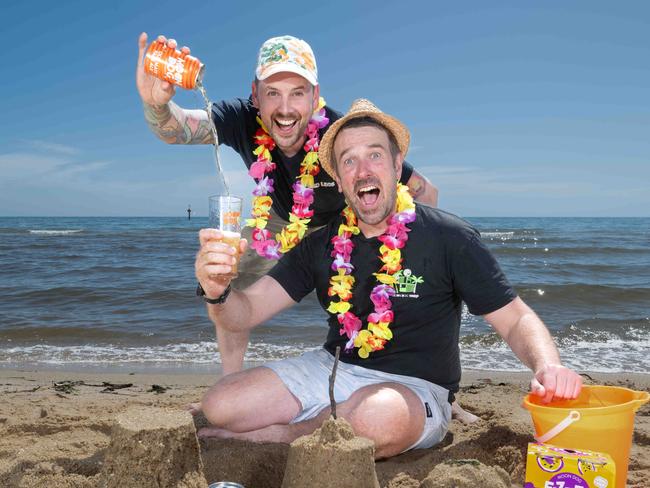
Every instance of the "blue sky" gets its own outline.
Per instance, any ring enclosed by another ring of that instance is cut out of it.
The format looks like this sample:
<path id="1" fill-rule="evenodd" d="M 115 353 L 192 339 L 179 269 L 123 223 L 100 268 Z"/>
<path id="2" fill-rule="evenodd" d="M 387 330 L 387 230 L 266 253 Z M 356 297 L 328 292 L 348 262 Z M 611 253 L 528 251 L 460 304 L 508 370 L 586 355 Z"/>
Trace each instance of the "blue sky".
<path id="1" fill-rule="evenodd" d="M 620 2 L 484 2 L 355 2 L 334 0 L 315 5 L 297 2 L 106 2 L 90 1 L 2 3 L 0 39 L 4 52 L 0 81 L 0 215 L 130 215 L 153 216 L 183 215 L 189 202 L 199 215 L 207 212 L 207 196 L 216 192 L 217 179 L 210 146 L 169 146 L 154 138 L 145 124 L 134 81 L 138 33 L 165 34 L 188 46 L 206 65 L 205 85 L 214 99 L 248 96 L 258 47 L 268 37 L 290 33 L 311 43 L 318 61 L 322 93 L 332 107 L 345 111 L 354 98 L 365 97 L 405 122 L 412 131 L 412 147 L 407 159 L 440 189 L 440 207 L 463 216 L 650 216 L 650 3 L 640 1 Z M 222 148 L 222 158 L 234 193 L 249 196 L 252 185 L 236 153 Z M 175 101 L 187 108 L 200 108 L 202 103 L 194 92 L 179 93 Z"/>

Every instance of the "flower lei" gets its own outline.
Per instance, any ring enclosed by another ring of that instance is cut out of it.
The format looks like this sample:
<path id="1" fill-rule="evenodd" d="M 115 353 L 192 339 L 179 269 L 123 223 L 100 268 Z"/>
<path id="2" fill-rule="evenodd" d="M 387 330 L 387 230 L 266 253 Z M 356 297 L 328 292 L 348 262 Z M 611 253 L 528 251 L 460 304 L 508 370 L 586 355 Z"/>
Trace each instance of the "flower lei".
<path id="1" fill-rule="evenodd" d="M 331 239 L 334 248 L 331 255 L 334 259 L 330 268 L 337 273 L 331 277 L 328 295 L 332 297 L 337 296 L 340 300 L 336 302 L 332 301 L 326 311 L 336 315 L 341 326 L 340 335 L 345 335 L 349 338 L 344 351 L 349 352 L 355 347 L 359 348 L 358 355 L 362 358 L 367 358 L 371 352 L 383 349 L 386 342 L 392 339 L 393 335 L 389 327 L 394 317 L 391 300 L 395 293 L 393 286 L 396 282 L 395 274 L 402 269 L 401 249 L 406 245 L 410 229 L 405 225 L 415 220 L 415 206 L 406 186 L 398 182 L 396 212 L 390 219 L 388 227 L 383 235 L 377 238 L 382 242 L 379 252 L 383 264 L 378 273 L 373 273 L 379 283 L 371 292 L 370 298 L 374 306 L 374 312 L 368 315 L 368 328 L 361 331 L 362 321 L 351 311 L 352 290 L 355 280 L 352 274 L 354 267 L 351 263 L 351 254 L 354 247 L 351 237 L 360 233 L 356 216 L 349 206 L 342 211 L 344 222 L 339 226 L 338 234 Z"/>
<path id="2" fill-rule="evenodd" d="M 258 181 L 253 193 L 251 219 L 247 219 L 246 226 L 253 227 L 251 247 L 261 256 L 267 259 L 278 259 L 281 253 L 286 253 L 300 242 L 304 236 L 314 211 L 310 207 L 314 200 L 314 177 L 319 173 L 318 152 L 320 140 L 318 131 L 329 123 L 325 110 L 325 100 L 321 97 L 317 108 L 310 119 L 306 131 L 307 140 L 303 146 L 306 154 L 300 165 L 300 172 L 296 182 L 292 186 L 293 192 L 293 204 L 288 223 L 274 239 L 266 228 L 270 215 L 269 211 L 272 205 L 272 197 L 274 180 L 268 176 L 277 166 L 272 161 L 271 151 L 275 148 L 275 142 L 269 134 L 260 117 L 256 117 L 259 127 L 252 142 L 258 146 L 253 152 L 257 157 L 247 173 Z"/>

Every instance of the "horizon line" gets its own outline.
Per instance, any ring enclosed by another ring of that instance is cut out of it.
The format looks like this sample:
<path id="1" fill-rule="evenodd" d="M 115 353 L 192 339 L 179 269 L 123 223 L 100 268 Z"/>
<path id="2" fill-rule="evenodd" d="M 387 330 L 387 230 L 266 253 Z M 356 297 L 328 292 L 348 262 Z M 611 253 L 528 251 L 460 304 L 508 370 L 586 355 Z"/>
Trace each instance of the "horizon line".
<path id="1" fill-rule="evenodd" d="M 0 219 L 3 218 L 176 218 L 188 220 L 186 215 L 108 215 L 0 215 Z M 459 216 L 462 218 L 559 218 L 588 218 L 592 219 L 631 218 L 640 218 L 638 219 L 650 218 L 650 215 L 603 215 L 599 216 L 577 215 L 564 216 L 562 215 L 549 215 L 545 216 L 535 215 L 469 215 L 467 216 Z M 208 218 L 208 215 L 192 215 L 192 218 Z"/>

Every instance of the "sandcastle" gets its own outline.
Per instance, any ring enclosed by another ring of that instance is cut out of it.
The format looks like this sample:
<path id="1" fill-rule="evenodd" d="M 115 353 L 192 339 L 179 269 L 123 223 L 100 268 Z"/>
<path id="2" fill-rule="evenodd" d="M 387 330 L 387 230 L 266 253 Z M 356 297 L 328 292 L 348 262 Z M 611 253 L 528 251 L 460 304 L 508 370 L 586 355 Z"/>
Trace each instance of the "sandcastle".
<path id="1" fill-rule="evenodd" d="M 330 488 L 334 486 L 353 486 L 357 488 L 380 488 L 375 470 L 374 453 L 374 443 L 368 439 L 356 437 L 351 426 L 346 420 L 330 418 L 323 423 L 322 427 L 316 430 L 313 434 L 301 437 L 292 443 L 289 452 L 283 481 L 282 488 Z"/>
<path id="2" fill-rule="evenodd" d="M 141 488 L 207 488 L 195 426 L 192 416 L 187 411 L 173 411 L 148 407 L 130 408 L 116 418 L 98 485 L 102 488 L 137 486 Z M 334 486 L 353 486 L 357 488 L 380 488 L 374 458 L 374 444 L 371 440 L 355 436 L 352 426 L 344 419 L 330 417 L 319 429 L 294 441 L 290 446 L 281 488 L 322 488 Z M 502 468 L 485 465 L 476 460 L 451 460 L 440 463 L 420 482 L 405 475 L 394 478 L 387 488 L 466 488 L 480 486 L 484 488 L 511 488 L 510 477 Z"/>
<path id="3" fill-rule="evenodd" d="M 185 411 L 172 411 L 148 407 L 139 407 L 130 409 L 118 416 L 112 430 L 110 444 L 106 454 L 99 484 L 101 488 L 120 488 L 134 486 L 141 488 L 207 488 L 208 485 L 203 474 L 203 469 L 195 426 L 191 414 Z"/>

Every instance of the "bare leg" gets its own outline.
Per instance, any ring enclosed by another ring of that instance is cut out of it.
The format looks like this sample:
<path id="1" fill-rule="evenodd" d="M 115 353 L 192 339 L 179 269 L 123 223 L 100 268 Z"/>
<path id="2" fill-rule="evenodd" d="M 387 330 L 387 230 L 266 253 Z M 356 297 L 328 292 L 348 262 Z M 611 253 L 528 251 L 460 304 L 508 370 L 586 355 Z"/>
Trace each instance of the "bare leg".
<path id="1" fill-rule="evenodd" d="M 226 330 L 219 326 L 215 326 L 219 352 L 221 357 L 222 373 L 224 376 L 242 370 L 244 357 L 249 341 L 249 337 L 250 333 L 248 331 L 242 332 L 234 332 Z"/>
<path id="2" fill-rule="evenodd" d="M 275 424 L 259 429 L 247 432 L 234 432 L 229 430 L 216 427 L 206 427 L 199 430 L 198 437 L 215 437 L 225 439 L 230 438 L 255 442 L 273 442 L 290 443 L 301 436 L 313 433 L 330 416 L 330 409 L 326 408 L 317 416 L 308 420 L 293 424 Z"/>
<path id="3" fill-rule="evenodd" d="M 222 377 L 216 384 L 207 391 L 201 403 L 201 408 L 207 420 L 214 426 L 236 432 L 244 432 L 256 430 L 275 424 L 288 424 L 301 410 L 302 406 L 296 397 L 292 395 L 274 371 L 268 368 L 262 367 L 257 367 Z"/>
<path id="4" fill-rule="evenodd" d="M 217 321 L 217 317 L 210 317 L 215 325 L 217 342 L 221 359 L 223 376 L 242 370 L 244 357 L 249 343 L 250 331 L 235 332 Z M 239 290 L 244 290 L 254 283 L 274 266 L 274 261 L 260 257 L 254 249 L 248 247 L 241 257 L 238 268 L 239 276 L 232 282 L 232 286 Z M 272 211 L 272 220 L 266 228 L 273 234 L 282 230 L 281 219 Z M 242 231 L 242 237 L 252 242 L 252 230 L 249 226 Z"/>
<path id="5" fill-rule="evenodd" d="M 217 341 L 221 358 L 222 368 L 222 377 L 242 370 L 244 357 L 249 341 L 249 332 L 234 332 L 226 330 L 220 326 L 215 324 Z M 202 411 L 200 402 L 186 404 L 185 408 L 193 415 L 197 415 Z"/>
<path id="6" fill-rule="evenodd" d="M 217 342 L 222 368 L 221 375 L 224 376 L 241 371 L 243 367 L 243 360 L 249 343 L 250 331 L 236 332 L 228 330 L 218 323 L 215 318 L 210 316 L 208 308 L 208 315 L 214 323 Z M 244 275 L 235 280 L 234 284 L 237 288 L 241 289 L 251 284 L 262 275 L 257 272 L 248 272 L 247 269 L 256 269 L 252 264 L 256 264 L 263 258 L 258 258 L 254 250 L 248 249 L 239 264 L 240 272 Z M 196 415 L 201 412 L 201 402 L 186 404 L 186 408 L 192 415 Z M 248 236 L 244 235 L 250 240 L 250 231 Z"/>
<path id="7" fill-rule="evenodd" d="M 337 412 L 339 416 L 346 419 L 352 426 L 356 435 L 374 440 L 375 445 L 375 455 L 377 459 L 393 456 L 407 449 L 420 437 L 424 424 L 424 409 L 418 397 L 409 388 L 393 383 L 383 383 L 365 387 L 358 390 L 346 401 L 337 405 Z M 257 429 L 243 430 L 215 427 L 200 429 L 199 436 L 206 437 L 233 438 L 258 442 L 280 442 L 289 443 L 301 436 L 309 434 L 322 425 L 323 421 L 329 417 L 329 408 L 326 408 L 315 418 L 293 424 L 287 422 L 275 423 Z"/>

